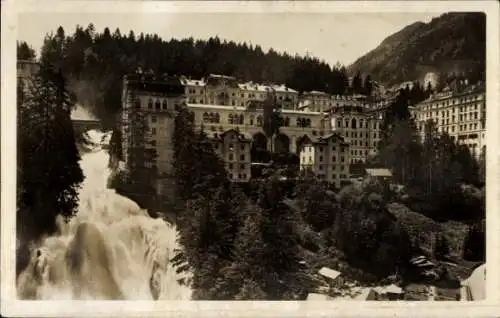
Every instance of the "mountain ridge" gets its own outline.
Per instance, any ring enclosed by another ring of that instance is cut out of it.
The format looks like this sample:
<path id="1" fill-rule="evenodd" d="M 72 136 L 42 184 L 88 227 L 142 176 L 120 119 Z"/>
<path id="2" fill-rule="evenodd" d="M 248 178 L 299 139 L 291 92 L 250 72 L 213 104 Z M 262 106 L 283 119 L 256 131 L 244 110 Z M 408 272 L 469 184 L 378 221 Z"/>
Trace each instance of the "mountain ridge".
<path id="1" fill-rule="evenodd" d="M 474 80 L 484 77 L 486 49 L 486 15 L 481 12 L 472 12 L 470 13 L 446 13 L 426 23 L 420 21 L 408 25 L 397 32 L 392 34 L 386 38 L 375 48 L 359 58 L 347 68 L 349 74 L 353 75 L 358 72 L 369 76 L 385 85 L 392 85 L 407 81 L 422 80 L 427 72 L 433 72 L 443 75 L 451 73 L 463 73 Z"/>

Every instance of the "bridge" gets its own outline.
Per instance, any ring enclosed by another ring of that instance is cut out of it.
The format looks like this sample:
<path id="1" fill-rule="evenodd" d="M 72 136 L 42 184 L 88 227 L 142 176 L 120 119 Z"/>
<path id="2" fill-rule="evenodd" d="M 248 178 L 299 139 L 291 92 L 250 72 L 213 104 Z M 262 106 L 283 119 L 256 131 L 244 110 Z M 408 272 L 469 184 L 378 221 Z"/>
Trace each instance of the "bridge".
<path id="1" fill-rule="evenodd" d="M 80 135 L 84 133 L 89 130 L 101 130 L 101 125 L 100 121 L 95 118 L 86 108 L 79 104 L 78 103 L 71 113 L 71 118 L 75 135 Z"/>
<path id="2" fill-rule="evenodd" d="M 99 130 L 101 129 L 101 125 L 100 121 L 96 120 L 82 119 L 72 119 L 73 127 L 75 135 L 80 135 L 84 133 L 89 130 Z"/>

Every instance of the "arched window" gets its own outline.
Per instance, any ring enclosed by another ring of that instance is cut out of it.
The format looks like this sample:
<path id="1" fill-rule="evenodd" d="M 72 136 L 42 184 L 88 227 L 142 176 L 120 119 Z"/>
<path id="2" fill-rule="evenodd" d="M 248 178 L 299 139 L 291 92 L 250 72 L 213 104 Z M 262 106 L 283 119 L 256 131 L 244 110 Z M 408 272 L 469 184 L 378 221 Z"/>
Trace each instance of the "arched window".
<path id="1" fill-rule="evenodd" d="M 349 120 L 345 120 L 345 128 L 349 128 Z"/>
<path id="2" fill-rule="evenodd" d="M 153 100 L 150 98 L 148 101 L 148 108 L 151 109 L 153 108 Z"/>
<path id="3" fill-rule="evenodd" d="M 233 114 L 229 114 L 228 119 L 228 124 L 233 124 Z"/>
<path id="4" fill-rule="evenodd" d="M 357 123 L 355 118 L 354 117 L 351 121 L 351 127 L 352 129 L 356 129 L 357 127 Z"/>
<path id="5" fill-rule="evenodd" d="M 254 125 L 254 115 L 251 115 L 250 118 L 250 125 Z"/>
<path id="6" fill-rule="evenodd" d="M 285 117 L 284 124 L 287 128 L 290 124 L 290 118 L 289 117 Z"/>
<path id="7" fill-rule="evenodd" d="M 167 102 L 167 101 L 168 100 L 164 99 L 162 104 L 163 108 L 163 110 L 167 110 L 167 105 L 168 107 Z"/>
<path id="8" fill-rule="evenodd" d="M 204 123 L 208 123 L 209 121 L 209 115 L 205 112 L 203 115 L 203 121 Z"/>
<path id="9" fill-rule="evenodd" d="M 161 108 L 161 104 L 160 100 L 157 99 L 155 103 L 155 106 L 156 110 L 160 110 Z"/>
<path id="10" fill-rule="evenodd" d="M 242 113 L 239 118 L 239 124 L 242 125 L 244 124 L 244 116 Z"/>
<path id="11" fill-rule="evenodd" d="M 263 122 L 263 120 L 262 116 L 259 115 L 257 118 L 257 125 L 262 126 Z"/>
<path id="12" fill-rule="evenodd" d="M 311 127 L 311 119 L 308 118 L 306 121 L 307 124 L 306 125 L 307 127 Z"/>
<path id="13" fill-rule="evenodd" d="M 302 121 L 300 117 L 299 116 L 296 120 L 296 126 L 298 127 L 302 127 Z"/>
<path id="14" fill-rule="evenodd" d="M 215 116 L 215 123 L 219 123 L 220 121 L 220 117 L 219 113 L 216 113 Z"/>

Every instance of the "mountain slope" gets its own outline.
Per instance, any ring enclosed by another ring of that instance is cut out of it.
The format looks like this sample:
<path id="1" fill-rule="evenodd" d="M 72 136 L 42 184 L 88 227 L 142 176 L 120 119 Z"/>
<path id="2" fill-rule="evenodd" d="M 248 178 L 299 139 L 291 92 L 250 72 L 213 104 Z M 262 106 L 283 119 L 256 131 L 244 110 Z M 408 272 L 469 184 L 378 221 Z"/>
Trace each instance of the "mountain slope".
<path id="1" fill-rule="evenodd" d="M 386 85 L 391 85 L 410 80 L 422 80 L 426 73 L 431 71 L 440 74 L 453 73 L 465 73 L 470 77 L 480 77 L 485 68 L 486 30 L 486 17 L 484 13 L 446 13 L 428 23 L 419 22 L 409 25 L 398 32 L 386 38 L 378 47 L 361 57 L 348 67 L 349 74 L 354 74 L 359 71 L 363 74 L 370 74 L 372 78 Z"/>

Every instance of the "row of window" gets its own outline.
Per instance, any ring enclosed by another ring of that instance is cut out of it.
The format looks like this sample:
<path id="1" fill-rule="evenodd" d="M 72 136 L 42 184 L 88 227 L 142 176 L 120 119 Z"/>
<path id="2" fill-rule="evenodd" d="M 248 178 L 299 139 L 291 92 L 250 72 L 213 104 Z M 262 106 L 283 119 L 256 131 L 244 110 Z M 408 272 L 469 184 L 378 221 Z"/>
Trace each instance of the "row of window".
<path id="1" fill-rule="evenodd" d="M 462 124 L 458 125 L 458 131 L 477 130 L 478 130 L 479 126 L 478 123 L 472 123 L 468 124 Z M 438 127 L 438 131 L 443 131 L 449 133 L 454 133 L 455 131 L 455 125 L 450 126 L 452 127 Z M 423 124 L 419 126 L 420 131 L 423 132 L 425 131 L 425 124 L 424 126 Z M 485 124 L 483 121 L 481 124 L 481 129 L 485 129 Z"/>
<path id="2" fill-rule="evenodd" d="M 431 108 L 435 108 L 453 105 L 460 104 L 468 102 L 472 102 L 476 100 L 481 100 L 483 96 L 479 95 L 476 95 L 478 96 L 471 96 L 463 98 L 450 100 L 434 103 L 427 106 L 423 109 Z"/>
<path id="3" fill-rule="evenodd" d="M 459 121 L 476 120 L 480 117 L 478 112 L 471 112 L 469 113 L 460 114 L 459 117 L 455 117 L 455 115 L 452 115 L 451 118 L 452 121 L 455 121 L 456 118 L 459 118 Z M 428 119 L 435 118 L 437 114 L 434 112 L 431 113 L 421 114 L 418 115 L 418 119 L 422 120 L 424 119 Z M 449 116 L 448 112 L 440 114 L 443 117 L 449 117 Z"/>
<path id="4" fill-rule="evenodd" d="M 239 170 L 245 170 L 250 167 L 249 166 L 248 164 L 240 164 L 228 163 L 227 165 L 228 169 L 232 171 L 233 170 L 236 168 L 239 168 Z"/>
<path id="5" fill-rule="evenodd" d="M 337 127 L 340 128 L 363 129 L 361 128 L 369 129 L 369 121 L 361 119 L 359 119 L 359 125 L 355 118 L 351 119 L 353 120 L 344 120 L 344 127 L 342 124 L 342 120 L 337 120 Z M 375 121 L 372 125 L 372 129 L 380 129 L 380 123 Z"/>
<path id="6" fill-rule="evenodd" d="M 151 109 L 162 110 L 167 110 L 168 108 L 168 103 L 166 99 L 163 99 L 163 101 L 161 101 L 158 99 L 157 98 L 155 102 L 153 102 L 153 99 L 149 98 L 148 103 L 148 109 L 153 110 Z M 135 106 L 136 109 L 140 109 L 142 107 L 141 102 L 139 98 L 136 98 L 134 102 Z"/>
<path id="7" fill-rule="evenodd" d="M 232 178 L 234 180 L 247 180 L 247 174 L 245 173 L 241 174 L 234 174 Z"/>
<path id="8" fill-rule="evenodd" d="M 232 114 L 232 113 L 228 115 L 228 124 L 241 125 L 245 124 L 245 118 L 243 114 Z M 205 112 L 203 115 L 203 123 L 220 123 L 220 114 L 212 112 L 210 113 Z M 311 118 L 304 118 L 300 117 L 296 119 L 296 123 L 297 127 L 311 128 Z M 252 114 L 249 119 L 249 125 L 254 125 L 261 126 L 263 123 L 263 116 L 259 115 L 256 117 Z M 290 126 L 290 117 L 284 117 L 281 125 L 286 127 Z"/>

